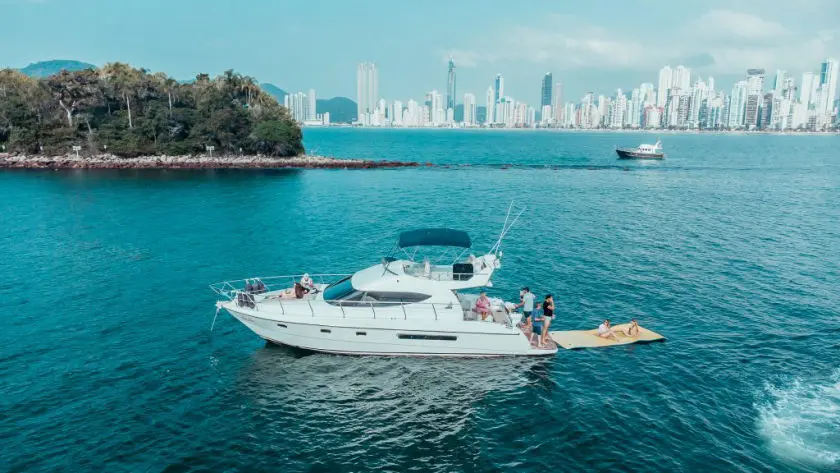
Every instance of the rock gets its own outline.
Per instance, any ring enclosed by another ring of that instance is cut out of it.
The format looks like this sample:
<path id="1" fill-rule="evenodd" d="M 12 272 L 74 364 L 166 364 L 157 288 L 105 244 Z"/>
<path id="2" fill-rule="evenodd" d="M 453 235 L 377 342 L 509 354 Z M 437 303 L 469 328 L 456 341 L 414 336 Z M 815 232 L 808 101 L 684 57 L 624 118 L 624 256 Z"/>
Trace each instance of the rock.
<path id="1" fill-rule="evenodd" d="M 0 169 L 6 168 L 37 169 L 45 168 L 58 169 L 250 169 L 259 168 L 263 169 L 294 168 L 314 169 L 318 168 L 329 169 L 360 169 L 416 167 L 421 164 L 414 162 L 358 160 L 354 159 L 340 159 L 311 155 L 305 155 L 288 158 L 277 158 L 262 156 L 223 155 L 211 157 L 202 155 L 168 156 L 143 156 L 135 158 L 120 158 L 112 154 L 78 157 L 74 154 L 59 156 L 38 156 L 10 155 L 0 155 Z"/>

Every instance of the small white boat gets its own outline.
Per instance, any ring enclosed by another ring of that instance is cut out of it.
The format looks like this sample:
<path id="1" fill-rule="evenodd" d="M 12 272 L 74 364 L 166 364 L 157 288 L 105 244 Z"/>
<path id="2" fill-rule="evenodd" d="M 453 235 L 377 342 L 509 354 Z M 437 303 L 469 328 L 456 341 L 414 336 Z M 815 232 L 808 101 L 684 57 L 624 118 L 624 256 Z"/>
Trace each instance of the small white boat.
<path id="1" fill-rule="evenodd" d="M 502 266 L 500 244 L 509 227 L 507 223 L 495 246 L 483 256 L 464 256 L 472 246 L 469 235 L 462 231 L 437 228 L 401 232 L 394 252 L 379 263 L 350 275 L 279 276 L 218 283 L 210 287 L 224 299 L 217 302 L 217 309 L 225 310 L 259 336 L 270 342 L 320 352 L 361 355 L 454 356 L 475 357 L 520 355 L 525 356 L 542 356 L 557 353 L 557 345 L 552 341 L 542 348 L 516 325 L 520 316 L 513 312 L 513 304 L 491 297 L 491 312 L 483 321 L 474 307 L 478 295 L 460 291 L 490 286 L 493 273 Z M 416 261 L 417 250 L 428 247 L 460 248 L 460 254 L 447 264 L 434 264 L 428 259 Z"/>
<path id="2" fill-rule="evenodd" d="M 635 148 L 621 148 L 615 149 L 620 159 L 664 159 L 665 155 L 663 151 L 661 141 L 658 140 L 654 145 L 646 144 L 642 144 Z"/>

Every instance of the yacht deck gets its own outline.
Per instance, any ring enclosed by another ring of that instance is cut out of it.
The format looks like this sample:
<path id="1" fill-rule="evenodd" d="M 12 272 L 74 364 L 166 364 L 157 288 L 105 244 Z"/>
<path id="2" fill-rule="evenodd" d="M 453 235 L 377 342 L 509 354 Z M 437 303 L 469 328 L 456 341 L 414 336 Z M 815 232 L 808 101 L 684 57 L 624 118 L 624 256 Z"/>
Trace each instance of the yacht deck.
<path id="1" fill-rule="evenodd" d="M 550 350 L 557 350 L 558 346 L 553 339 L 549 336 L 546 344 L 541 347 L 538 346 L 538 341 L 536 336 L 532 336 L 533 334 L 531 327 L 527 326 L 522 323 L 518 323 L 517 326 L 529 340 L 533 349 Z"/>

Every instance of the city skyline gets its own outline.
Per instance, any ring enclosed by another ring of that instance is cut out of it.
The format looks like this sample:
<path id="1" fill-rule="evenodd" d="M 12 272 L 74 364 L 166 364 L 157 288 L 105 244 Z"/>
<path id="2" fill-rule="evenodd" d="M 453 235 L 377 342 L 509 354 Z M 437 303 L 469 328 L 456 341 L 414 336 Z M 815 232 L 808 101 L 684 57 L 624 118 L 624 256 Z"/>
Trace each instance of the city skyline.
<path id="1" fill-rule="evenodd" d="M 817 73 L 810 71 L 803 73 L 801 84 L 797 86 L 795 78 L 785 70 L 777 69 L 772 84 L 767 93 L 764 68 L 748 68 L 745 77 L 735 83 L 730 94 L 716 87 L 715 77 L 698 75 L 692 82 L 692 69 L 683 65 L 666 65 L 659 70 L 657 83 L 643 82 L 628 93 L 620 88 L 610 95 L 586 93 L 578 103 L 562 101 L 562 82 L 553 83 L 553 72 L 545 73 L 540 85 L 540 102 L 534 105 L 506 95 L 504 75 L 498 72 L 487 90 L 484 110 L 476 107 L 474 94 L 469 92 L 464 95 L 464 106 L 459 114 L 455 96 L 456 67 L 451 56 L 448 62 L 446 102 L 436 89 L 426 93 L 421 103 L 410 98 L 404 108 L 402 101 L 390 101 L 380 98 L 374 111 L 360 105 L 357 123 L 363 126 L 452 127 L 535 127 L 647 129 L 794 130 L 826 130 L 838 126 L 838 61 L 830 57 L 821 62 Z M 366 80 L 360 73 L 357 78 L 358 97 L 361 103 L 368 88 Z M 363 63 L 358 65 L 360 72 L 369 63 Z"/>
<path id="2" fill-rule="evenodd" d="M 106 9 L 97 0 L 54 1 L 1 0 L 7 25 L 0 33 L 0 42 L 16 46 L 4 49 L 0 66 L 21 67 L 36 61 L 60 58 L 81 60 L 99 65 L 118 60 L 187 80 L 202 71 L 214 75 L 230 68 L 290 91 L 318 90 L 321 97 L 355 97 L 354 84 L 346 79 L 346 72 L 362 61 L 376 61 L 381 75 L 390 79 L 379 87 L 383 97 L 409 97 L 432 88 L 447 92 L 438 68 L 452 56 L 458 69 L 457 92 L 460 101 L 464 90 L 481 96 L 488 78 L 501 71 L 508 82 L 508 94 L 537 105 L 539 92 L 534 85 L 545 71 L 551 71 L 569 96 L 576 97 L 590 91 L 613 90 L 652 80 L 647 75 L 665 64 L 682 64 L 703 75 L 712 75 L 726 88 L 741 78 L 743 66 L 785 69 L 798 76 L 826 56 L 840 57 L 840 33 L 835 21 L 840 15 L 840 2 L 808 0 L 793 3 L 776 0 L 712 0 L 691 6 L 659 0 L 646 0 L 643 5 L 601 0 L 566 6 L 543 0 L 514 5 L 501 1 L 429 2 L 419 5 L 370 0 L 363 5 L 327 1 L 315 4 L 258 0 L 249 4 L 247 17 L 239 4 L 225 0 L 210 5 L 194 0 L 173 3 L 156 0 L 134 4 L 115 4 Z M 435 22 L 415 21 L 437 10 L 448 12 Z M 63 34 L 68 24 L 96 24 Z M 33 23 L 45 34 L 31 35 Z M 399 29 L 382 26 L 399 21 Z M 593 15 L 606 10 L 610 15 Z"/>

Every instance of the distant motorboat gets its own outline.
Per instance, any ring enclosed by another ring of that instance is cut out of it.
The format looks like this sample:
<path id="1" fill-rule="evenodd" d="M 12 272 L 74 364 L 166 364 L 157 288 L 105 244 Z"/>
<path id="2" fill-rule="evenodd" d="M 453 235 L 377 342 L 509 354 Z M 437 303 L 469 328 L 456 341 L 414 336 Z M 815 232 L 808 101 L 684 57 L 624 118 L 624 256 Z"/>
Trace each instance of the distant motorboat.
<path id="1" fill-rule="evenodd" d="M 617 148 L 616 151 L 620 159 L 662 159 L 666 156 L 663 151 L 661 141 L 658 140 L 654 145 L 646 144 L 642 144 L 635 148 Z"/>

